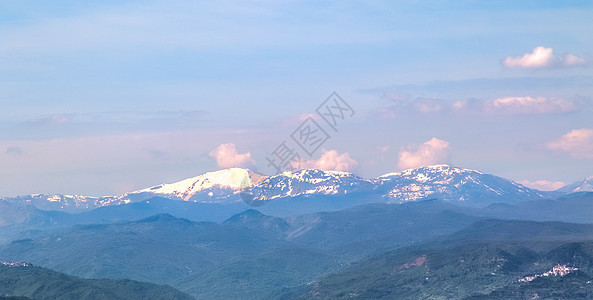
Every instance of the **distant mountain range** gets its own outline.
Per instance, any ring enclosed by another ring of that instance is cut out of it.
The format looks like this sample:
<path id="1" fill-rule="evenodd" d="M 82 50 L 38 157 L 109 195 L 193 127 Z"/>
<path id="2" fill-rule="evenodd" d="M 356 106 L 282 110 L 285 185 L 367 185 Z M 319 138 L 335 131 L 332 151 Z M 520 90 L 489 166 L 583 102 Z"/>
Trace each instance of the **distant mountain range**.
<path id="1" fill-rule="evenodd" d="M 343 196 L 347 198 L 362 194 L 376 202 L 401 203 L 432 198 L 459 202 L 464 205 L 475 206 L 482 206 L 494 203 L 509 203 L 550 198 L 559 194 L 583 191 L 592 191 L 592 177 L 560 189 L 557 193 L 544 192 L 528 188 L 510 180 L 473 170 L 454 167 L 447 165 L 436 165 L 384 175 L 371 179 L 362 178 L 352 173 L 311 169 L 285 172 L 274 176 L 264 176 L 247 169 L 233 168 L 211 172 L 170 184 L 163 184 L 115 196 L 105 196 L 101 197 L 53 194 L 38 194 L 0 199 L 8 203 L 33 204 L 37 209 L 76 212 L 94 209 L 100 207 L 125 204 L 143 201 L 156 196 L 176 200 L 201 203 L 229 204 L 240 203 L 246 192 L 254 198 L 265 202 L 288 198 L 303 197 Z"/>

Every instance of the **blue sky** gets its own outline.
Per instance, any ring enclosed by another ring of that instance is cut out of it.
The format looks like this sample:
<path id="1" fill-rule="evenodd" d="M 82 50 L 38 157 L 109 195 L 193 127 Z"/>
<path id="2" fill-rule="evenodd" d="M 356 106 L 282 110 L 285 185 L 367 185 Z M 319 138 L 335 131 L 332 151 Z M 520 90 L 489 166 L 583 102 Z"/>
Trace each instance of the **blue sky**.
<path id="1" fill-rule="evenodd" d="M 114 194 L 193 176 L 224 167 L 241 166 L 271 175 L 266 159 L 334 90 L 356 110 L 312 157 L 305 157 L 304 166 L 351 171 L 366 177 L 434 163 L 446 163 L 491 173 L 541 188 L 551 188 L 593 175 L 593 79 L 591 65 L 593 58 L 593 1 L 366 1 L 93 1 L 0 1 L 0 196 L 36 193 L 59 193 L 101 195 Z"/>

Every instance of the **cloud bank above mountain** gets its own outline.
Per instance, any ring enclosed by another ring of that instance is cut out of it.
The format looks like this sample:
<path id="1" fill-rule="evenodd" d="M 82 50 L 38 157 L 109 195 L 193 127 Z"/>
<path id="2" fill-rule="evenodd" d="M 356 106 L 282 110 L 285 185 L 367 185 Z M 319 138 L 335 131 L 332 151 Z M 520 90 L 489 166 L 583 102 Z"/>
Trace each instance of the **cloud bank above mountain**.
<path id="1" fill-rule="evenodd" d="M 349 153 L 340 153 L 336 150 L 324 150 L 320 158 L 316 160 L 304 160 L 294 166 L 300 169 L 319 169 L 327 171 L 338 171 L 353 172 L 358 166 L 358 162 L 351 157 Z"/>
<path id="2" fill-rule="evenodd" d="M 218 166 L 223 169 L 235 167 L 247 167 L 251 166 L 255 164 L 255 160 L 251 158 L 251 153 L 248 152 L 244 153 L 239 153 L 236 145 L 231 143 L 222 144 L 217 147 L 210 152 L 210 156 L 216 159 Z"/>
<path id="3" fill-rule="evenodd" d="M 400 151 L 397 167 L 402 170 L 423 167 L 447 162 L 449 158 L 450 146 L 448 142 L 433 137 L 432 139 L 418 146 L 414 145 L 409 145 Z"/>

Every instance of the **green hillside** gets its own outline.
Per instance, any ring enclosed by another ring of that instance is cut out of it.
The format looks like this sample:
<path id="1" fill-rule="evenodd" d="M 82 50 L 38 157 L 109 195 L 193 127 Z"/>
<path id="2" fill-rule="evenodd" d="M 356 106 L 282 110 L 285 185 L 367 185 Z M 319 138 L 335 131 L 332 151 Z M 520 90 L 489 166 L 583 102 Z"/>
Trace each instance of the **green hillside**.
<path id="1" fill-rule="evenodd" d="M 516 221 L 491 221 L 479 222 L 467 229 L 433 242 L 388 252 L 360 262 L 347 270 L 327 276 L 284 295 L 284 297 L 306 299 L 310 298 L 329 299 L 342 298 L 431 299 L 492 299 L 534 299 L 545 295 L 544 299 L 590 299 L 593 295 L 593 226 L 551 222 L 543 223 Z M 553 269 L 570 271 L 563 276 L 550 274 Z M 533 276 L 532 281 L 521 280 Z"/>
<path id="2" fill-rule="evenodd" d="M 63 274 L 45 268 L 24 264 L 13 266 L 5 265 L 9 263 L 3 262 L 0 266 L 0 294 L 7 299 L 101 299 L 109 300 L 150 299 L 193 299 L 190 296 L 165 285 L 159 285 L 128 280 L 94 279 L 84 279 Z"/>

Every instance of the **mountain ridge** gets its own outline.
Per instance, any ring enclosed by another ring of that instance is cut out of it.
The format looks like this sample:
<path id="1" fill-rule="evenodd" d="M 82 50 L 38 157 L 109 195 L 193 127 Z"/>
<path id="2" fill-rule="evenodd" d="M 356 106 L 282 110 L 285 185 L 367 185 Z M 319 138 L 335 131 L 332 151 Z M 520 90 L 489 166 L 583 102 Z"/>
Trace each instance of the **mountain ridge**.
<path id="1" fill-rule="evenodd" d="M 576 181 L 561 188 L 555 191 L 566 193 L 566 194 L 582 192 L 593 192 L 593 176 L 588 177 L 582 180 Z"/>
<path id="2" fill-rule="evenodd" d="M 162 184 L 114 196 L 95 197 L 91 196 L 40 194 L 12 197 L 0 197 L 0 200 L 32 204 L 39 209 L 78 212 L 100 207 L 132 203 L 146 200 L 156 196 L 190 202 L 228 204 L 241 202 L 244 191 L 258 196 L 263 201 L 300 196 L 315 196 L 342 195 L 346 197 L 354 193 L 363 193 L 381 197 L 383 202 L 400 203 L 432 198 L 444 199 L 450 201 L 460 201 L 480 205 L 498 202 L 508 202 L 549 198 L 549 193 L 528 188 L 511 180 L 474 170 L 455 167 L 442 164 L 390 173 L 368 179 L 349 172 L 327 171 L 316 169 L 306 169 L 294 171 L 287 171 L 277 175 L 267 176 L 256 173 L 248 169 L 236 168 L 225 169 L 206 173 L 169 184 Z"/>

